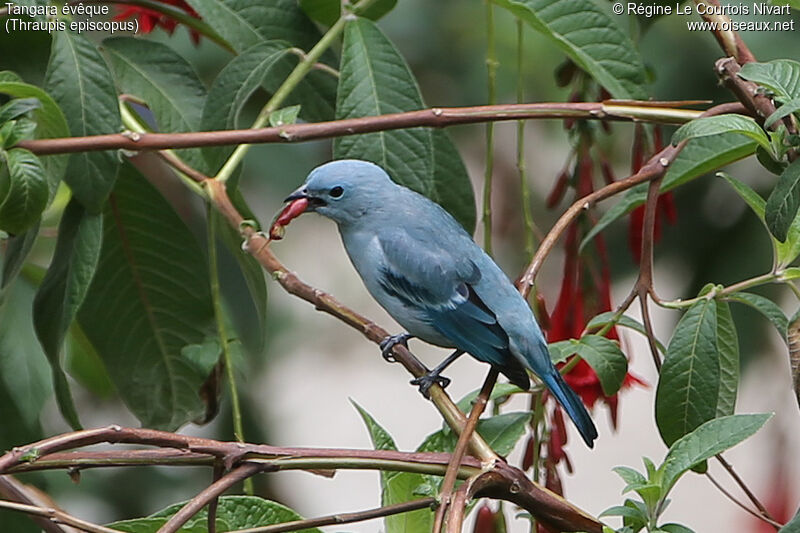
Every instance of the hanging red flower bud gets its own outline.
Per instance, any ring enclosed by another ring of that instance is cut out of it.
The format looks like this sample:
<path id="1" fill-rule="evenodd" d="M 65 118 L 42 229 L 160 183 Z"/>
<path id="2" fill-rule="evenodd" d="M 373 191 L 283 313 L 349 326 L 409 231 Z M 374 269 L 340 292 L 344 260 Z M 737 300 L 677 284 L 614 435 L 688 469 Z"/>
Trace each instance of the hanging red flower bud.
<path id="1" fill-rule="evenodd" d="M 475 524 L 473 529 L 473 533 L 495 533 L 495 513 L 487 503 L 483 503 L 479 508 L 477 512 Z"/>
<path id="2" fill-rule="evenodd" d="M 118 5 L 119 12 L 113 18 L 113 20 L 126 20 L 130 18 L 134 18 L 138 19 L 140 32 L 145 34 L 150 33 L 157 27 L 164 29 L 170 36 L 174 31 L 178 23 L 176 20 L 161 12 L 143 7 L 131 5 Z M 161 3 L 175 7 L 185 12 L 195 18 L 200 18 L 199 14 L 184 0 L 159 0 Z M 198 44 L 201 34 L 193 29 L 189 29 L 191 37 L 195 45 Z"/>
<path id="3" fill-rule="evenodd" d="M 525 446 L 525 450 L 522 462 L 521 467 L 523 471 L 528 471 L 533 465 L 534 454 L 535 450 L 536 442 L 532 434 L 527 439 Z"/>

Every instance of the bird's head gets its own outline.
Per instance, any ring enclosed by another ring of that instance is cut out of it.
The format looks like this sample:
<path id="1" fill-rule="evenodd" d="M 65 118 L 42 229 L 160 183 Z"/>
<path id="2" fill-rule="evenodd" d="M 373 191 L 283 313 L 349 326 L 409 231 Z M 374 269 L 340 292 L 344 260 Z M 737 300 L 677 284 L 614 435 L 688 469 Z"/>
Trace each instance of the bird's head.
<path id="1" fill-rule="evenodd" d="M 351 224 L 367 213 L 386 205 L 386 196 L 395 186 L 388 175 L 381 167 L 369 162 L 358 160 L 337 160 L 317 167 L 308 176 L 304 184 L 284 200 L 291 203 L 289 209 L 296 202 L 307 203 L 304 212 L 315 212 L 333 220 L 339 224 Z"/>

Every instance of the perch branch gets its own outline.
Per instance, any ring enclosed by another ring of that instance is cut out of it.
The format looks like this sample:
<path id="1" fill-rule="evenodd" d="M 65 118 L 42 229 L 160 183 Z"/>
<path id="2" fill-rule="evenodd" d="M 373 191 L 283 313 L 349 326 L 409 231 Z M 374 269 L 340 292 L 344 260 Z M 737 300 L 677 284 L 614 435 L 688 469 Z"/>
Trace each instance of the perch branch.
<path id="1" fill-rule="evenodd" d="M 130 132 L 89 136 L 30 140 L 21 142 L 17 145 L 40 155 L 117 149 L 132 150 L 156 150 L 243 144 L 301 142 L 356 134 L 416 127 L 432 127 L 439 128 L 456 125 L 525 119 L 575 118 L 623 121 L 642 121 L 672 124 L 682 124 L 700 116 L 702 111 L 670 107 L 699 102 L 644 102 L 611 100 L 604 102 L 582 103 L 538 103 L 427 109 L 415 111 L 316 123 L 296 124 L 269 128 L 176 133 L 152 133 Z"/>
<path id="2" fill-rule="evenodd" d="M 0 500 L 0 508 L 23 513 L 36 517 L 43 518 L 41 522 L 37 520 L 40 526 L 47 521 L 53 525 L 58 524 L 62 524 L 68 526 L 90 533 L 119 533 L 119 531 L 79 519 L 60 510 L 52 507 L 44 507 L 8 501 L 4 500 Z M 65 532 L 60 527 L 56 531 Z M 44 529 L 52 531 L 49 527 Z"/>

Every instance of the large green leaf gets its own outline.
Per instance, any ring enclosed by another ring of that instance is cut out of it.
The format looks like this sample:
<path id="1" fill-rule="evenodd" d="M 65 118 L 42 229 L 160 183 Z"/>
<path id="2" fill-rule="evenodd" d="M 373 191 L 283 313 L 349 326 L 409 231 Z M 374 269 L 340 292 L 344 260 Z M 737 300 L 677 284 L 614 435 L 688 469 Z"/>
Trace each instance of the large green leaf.
<path id="1" fill-rule="evenodd" d="M 414 473 L 381 471 L 382 496 L 380 501 L 383 506 L 410 501 L 416 498 L 416 489 L 426 483 L 426 476 Z M 433 513 L 428 509 L 422 509 L 411 512 L 385 517 L 386 533 L 401 533 L 415 531 L 430 531 L 433 524 Z M 374 448 L 378 450 L 396 450 L 397 448 L 393 439 L 385 429 L 377 423 L 371 415 L 357 404 L 353 402 L 368 429 Z"/>
<path id="2" fill-rule="evenodd" d="M 755 141 L 771 153 L 771 145 L 766 133 L 752 117 L 735 114 L 722 115 L 698 118 L 681 126 L 673 135 L 671 143 L 676 144 L 682 141 L 691 139 L 716 136 L 729 133 L 741 134 Z"/>
<path id="3" fill-rule="evenodd" d="M 716 416 L 720 385 L 720 365 L 717 344 L 717 310 L 715 300 L 702 299 L 689 308 L 677 325 L 669 344 L 656 391 L 656 421 L 663 440 L 668 445 Z"/>
<path id="4" fill-rule="evenodd" d="M 27 150 L 19 148 L 13 148 L 6 152 L 0 151 L 0 229 L 11 234 L 20 234 L 38 222 L 40 216 L 47 204 L 49 190 L 44 168 L 38 158 Z"/>
<path id="5" fill-rule="evenodd" d="M 782 105 L 765 120 L 764 125 L 765 128 L 769 128 L 776 122 L 793 113 L 800 111 L 800 98 L 796 98 L 787 101 Z"/>
<path id="6" fill-rule="evenodd" d="M 616 98 L 625 99 L 647 99 L 647 93 L 644 87 L 646 82 L 645 67 L 634 43 L 619 27 L 616 20 L 590 0 L 491 0 L 496 4 L 509 10 L 559 47 L 578 65 L 587 72 Z"/>
<path id="7" fill-rule="evenodd" d="M 100 254 L 102 238 L 102 215 L 89 214 L 74 198 L 65 208 L 59 228 L 55 252 L 49 268 L 40 286 L 34 301 L 33 318 L 37 336 L 51 364 L 57 401 L 63 416 L 74 429 L 79 429 L 80 425 L 61 363 L 61 350 L 66 333 L 82 303 L 95 272 Z"/>
<path id="8" fill-rule="evenodd" d="M 787 237 L 785 242 L 780 242 L 770 234 L 770 239 L 773 246 L 776 268 L 782 268 L 791 263 L 800 253 L 800 217 L 796 216 L 787 233 Z M 765 214 L 766 206 L 765 200 L 748 186 L 742 182 L 723 172 L 718 174 L 725 179 L 734 189 L 756 215 L 766 228 Z"/>
<path id="9" fill-rule="evenodd" d="M 756 148 L 756 143 L 741 135 L 728 133 L 712 137 L 694 138 L 681 152 L 669 168 L 662 182 L 661 192 L 666 192 L 687 182 L 723 166 L 753 154 Z M 622 199 L 603 215 L 581 242 L 581 249 L 593 238 L 612 223 L 645 202 L 647 191 L 647 184 L 642 184 L 626 192 Z"/>
<path id="10" fill-rule="evenodd" d="M 221 533 L 244 529 L 256 528 L 285 523 L 303 519 L 295 511 L 276 502 L 253 496 L 221 496 L 218 501 L 216 520 L 217 531 Z M 148 517 L 116 522 L 108 525 L 114 529 L 130 533 L 156 533 L 161 526 L 189 502 L 182 502 L 168 507 Z M 204 508 L 183 526 L 178 533 L 203 533 L 207 531 L 208 511 Z M 301 533 L 322 533 L 316 528 L 297 530 Z"/>
<path id="11" fill-rule="evenodd" d="M 281 104 L 282 106 L 301 105 L 299 116 L 307 121 L 315 122 L 333 120 L 335 115 L 337 79 L 329 73 L 314 69 L 306 74 Z M 278 61 L 271 69 L 268 75 L 263 81 L 264 88 L 271 93 L 276 92 L 298 63 L 299 59 L 296 55 L 292 54 Z M 322 57 L 329 63 L 328 54 Z"/>
<path id="12" fill-rule="evenodd" d="M 776 98 L 782 101 L 800 97 L 800 65 L 797 61 L 786 59 L 780 59 L 765 63 L 759 63 L 753 62 L 743 65 L 738 75 L 743 78 L 768 88 L 774 93 Z"/>
<path id="13" fill-rule="evenodd" d="M 647 336 L 647 331 L 642 323 L 624 314 L 619 316 L 614 325 L 632 329 L 645 336 Z M 593 330 L 605 326 L 613 319 L 616 314 L 614 311 L 607 311 L 592 318 L 586 325 L 586 329 Z M 666 349 L 661 342 L 656 339 L 655 340 L 657 347 L 661 352 L 665 352 Z"/>
<path id="14" fill-rule="evenodd" d="M 6 450 L 12 445 L 19 445 L 29 442 L 30 430 L 38 427 L 39 416 L 43 406 L 49 399 L 52 392 L 49 369 L 45 355 L 36 339 L 31 318 L 31 307 L 34 295 L 34 288 L 21 280 L 10 288 L 3 303 L 0 307 L 0 395 L 6 396 L 10 404 L 7 408 L 16 412 L 13 417 L 5 418 L 0 436 L 0 449 Z M 4 402 L 0 400 L 0 411 L 4 408 Z"/>
<path id="15" fill-rule="evenodd" d="M 734 414 L 739 382 L 739 352 L 737 331 L 728 304 L 723 301 L 716 301 L 716 333 L 717 349 L 719 360 L 719 385 L 716 414 L 717 417 Z"/>
<path id="16" fill-rule="evenodd" d="M 800 160 L 795 160 L 786 167 L 777 182 L 766 203 L 765 212 L 765 222 L 771 233 L 781 242 L 786 242 L 789 231 L 797 215 L 800 204 Z"/>
<path id="17" fill-rule="evenodd" d="M 95 276 L 78 315 L 81 327 L 103 361 L 122 398 L 144 426 L 172 430 L 200 416 L 205 410 L 198 391 L 207 375 L 181 353 L 183 346 L 202 343 L 213 329 L 213 317 L 206 258 L 189 230 L 163 197 L 130 164 L 124 164 L 121 173 L 104 214 L 102 251 Z"/>
<path id="18" fill-rule="evenodd" d="M 3 70 L 0 74 L 0 93 L 17 98 L 27 98 L 32 97 L 38 99 L 42 105 L 33 112 L 37 123 L 35 134 L 36 138 L 61 138 L 70 136 L 70 131 L 63 113 L 58 105 L 45 91 L 35 86 L 24 83 L 11 73 Z M 64 155 L 51 155 L 42 157 L 42 164 L 47 174 L 50 200 L 54 196 L 58 185 L 63 177 L 67 166 L 68 158 Z"/>
<path id="19" fill-rule="evenodd" d="M 708 421 L 703 424 L 671 445 L 663 465 L 662 487 L 665 495 L 681 475 L 696 465 L 734 446 L 755 433 L 768 421 L 772 414 L 744 414 L 727 416 Z"/>
<path id="20" fill-rule="evenodd" d="M 153 113 L 158 126 L 158 130 L 165 133 L 195 131 L 200 128 L 201 116 L 206 97 L 206 90 L 192 66 L 171 48 L 163 44 L 151 41 L 126 37 L 114 37 L 103 40 L 103 47 L 108 53 L 120 88 L 123 92 L 137 96 L 146 102 Z M 177 151 L 189 164 L 202 171 L 206 170 L 205 162 L 198 148 Z"/>
<path id="21" fill-rule="evenodd" d="M 470 182 L 457 151 L 445 134 L 436 134 L 427 128 L 409 128 L 400 130 L 364 134 L 338 138 L 334 142 L 334 157 L 338 159 L 352 158 L 369 160 L 383 167 L 395 181 L 425 195 L 441 204 L 469 231 L 473 230 L 475 222 L 475 209 Z M 414 77 L 401 55 L 373 22 L 361 18 L 348 21 L 345 30 L 336 111 L 337 119 L 369 116 L 422 109 L 424 105 Z"/>
<path id="22" fill-rule="evenodd" d="M 116 91 L 111 74 L 104 60 L 93 43 L 82 35 L 68 31 L 58 31 L 54 35 L 45 83 L 45 87 L 64 112 L 72 136 L 83 136 L 116 133 L 120 130 L 121 122 Z M 116 153 L 110 150 L 82 152 L 71 154 L 64 179 L 76 198 L 93 213 L 99 212 L 113 186 L 120 164 Z"/>
<path id="23" fill-rule="evenodd" d="M 239 128 L 238 116 L 248 99 L 260 86 L 274 64 L 285 56 L 290 45 L 283 41 L 265 41 L 245 50 L 226 65 L 216 77 L 206 98 L 201 120 L 201 129 L 205 131 Z M 204 150 L 204 154 L 212 171 L 218 170 L 233 150 L 233 147 L 212 147 Z"/>
<path id="24" fill-rule="evenodd" d="M 318 30 L 300 8 L 296 0 L 188 0 L 188 2 L 212 28 L 216 30 L 238 53 L 266 40 L 281 39 L 308 51 L 315 45 L 321 36 Z"/>

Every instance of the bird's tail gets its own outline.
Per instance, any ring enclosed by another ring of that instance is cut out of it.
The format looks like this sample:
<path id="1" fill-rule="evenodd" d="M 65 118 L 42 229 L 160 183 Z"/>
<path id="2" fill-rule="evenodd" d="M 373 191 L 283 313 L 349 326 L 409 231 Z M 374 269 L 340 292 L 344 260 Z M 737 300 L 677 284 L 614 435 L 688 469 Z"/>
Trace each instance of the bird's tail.
<path id="1" fill-rule="evenodd" d="M 597 430 L 586 408 L 580 398 L 564 380 L 560 373 L 554 367 L 551 372 L 547 372 L 542 378 L 547 387 L 566 411 L 569 416 L 574 423 L 587 445 L 592 449 L 594 440 L 598 435 Z"/>

